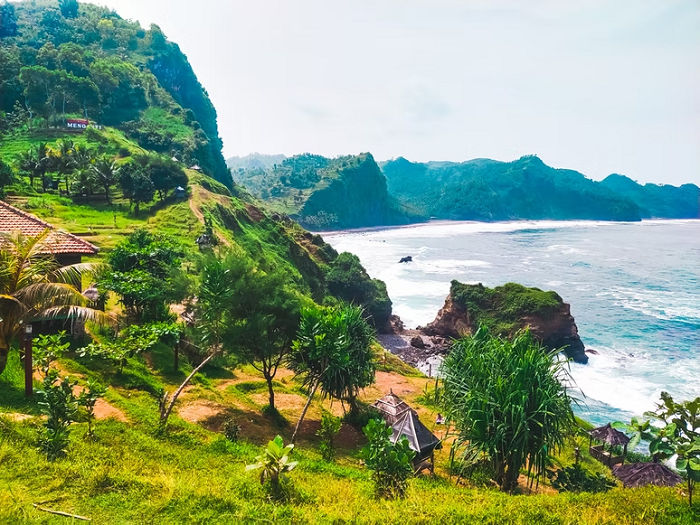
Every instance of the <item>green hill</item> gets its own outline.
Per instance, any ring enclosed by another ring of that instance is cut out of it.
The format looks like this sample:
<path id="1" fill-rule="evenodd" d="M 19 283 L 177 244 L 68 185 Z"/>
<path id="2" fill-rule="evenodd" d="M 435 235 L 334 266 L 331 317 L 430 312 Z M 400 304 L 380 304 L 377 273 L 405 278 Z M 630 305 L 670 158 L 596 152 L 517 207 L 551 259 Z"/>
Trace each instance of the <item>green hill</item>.
<path id="1" fill-rule="evenodd" d="M 616 193 L 633 201 L 640 207 L 640 211 L 643 218 L 700 218 L 700 188 L 693 184 L 685 184 L 678 187 L 670 185 L 648 184 L 642 185 L 623 175 L 611 174 L 603 180 L 600 184 Z"/>
<path id="2" fill-rule="evenodd" d="M 13 172 L 13 182 L 0 185 L 10 202 L 97 244 L 103 255 L 136 227 L 171 234 L 193 258 L 198 250 L 194 240 L 205 231 L 205 217 L 222 244 L 251 258 L 263 271 L 281 270 L 298 290 L 319 303 L 352 297 L 370 311 L 377 326 L 384 326 L 392 310 L 383 282 L 371 279 L 358 263 L 349 265 L 330 246 L 289 219 L 261 208 L 254 198 L 239 187 L 234 187 L 222 157 L 214 108 L 176 44 L 167 41 L 156 25 L 145 31 L 136 23 L 123 20 L 115 12 L 88 4 L 79 4 L 77 13 L 63 13 L 56 2 L 32 1 L 9 5 L 17 22 L 7 27 L 8 16 L 4 18 L 0 51 L 0 80 L 2 99 L 0 110 L 0 161 Z M 72 130 L 65 125 L 68 118 L 86 116 L 91 123 L 87 129 Z M 175 195 L 174 189 L 178 184 L 187 188 L 185 199 Z M 356 284 L 334 293 L 344 279 L 351 279 Z M 85 87 L 94 99 L 81 98 Z M 196 164 L 202 168 L 198 170 L 187 167 Z"/>
<path id="3" fill-rule="evenodd" d="M 317 155 L 303 154 L 271 162 L 264 163 L 262 159 L 252 159 L 253 165 L 246 168 L 241 167 L 235 174 L 236 181 L 244 186 L 256 196 L 266 201 L 271 208 L 289 215 L 303 225 L 312 229 L 321 230 L 404 224 L 419 218 L 398 204 L 387 192 L 386 181 L 371 154 L 364 153 L 359 155 L 339 157 L 332 159 Z M 240 161 L 229 159 L 229 165 L 239 165 Z"/>
<path id="4" fill-rule="evenodd" d="M 16 130 L 17 123 L 30 116 L 32 129 L 40 126 L 65 127 L 67 117 L 85 117 L 98 125 L 115 126 L 145 149 L 177 157 L 188 166 L 197 164 L 208 174 L 230 187 L 231 180 L 222 155 L 215 110 L 209 98 L 177 44 L 169 42 L 157 25 L 144 29 L 137 23 L 123 19 L 112 10 L 88 4 L 80 4 L 77 10 L 61 10 L 55 1 L 31 0 L 15 4 L 13 17 L 7 15 L 0 30 L 0 131 L 7 133 Z"/>
<path id="5" fill-rule="evenodd" d="M 550 168 L 535 156 L 526 156 L 512 162 L 501 162 L 488 159 L 477 159 L 461 163 L 443 162 L 413 163 L 401 158 L 383 163 L 382 170 L 386 177 L 389 193 L 405 205 L 413 206 L 425 215 L 445 219 L 468 220 L 562 219 L 639 220 L 641 215 L 638 205 L 630 199 L 622 196 L 572 170 Z"/>

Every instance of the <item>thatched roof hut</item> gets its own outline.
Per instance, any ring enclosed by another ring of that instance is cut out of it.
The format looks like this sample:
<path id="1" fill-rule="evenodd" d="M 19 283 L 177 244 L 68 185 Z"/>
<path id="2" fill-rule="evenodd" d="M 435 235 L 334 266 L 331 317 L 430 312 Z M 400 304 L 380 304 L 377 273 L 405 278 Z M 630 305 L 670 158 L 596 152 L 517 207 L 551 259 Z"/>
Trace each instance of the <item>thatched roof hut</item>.
<path id="1" fill-rule="evenodd" d="M 609 424 L 589 431 L 590 440 L 589 447 L 590 454 L 596 459 L 611 467 L 618 463 L 624 463 L 627 450 L 627 446 L 630 440 L 625 434 L 615 429 Z M 623 451 L 621 456 L 615 456 L 611 448 L 616 446 L 623 446 Z M 593 440 L 603 444 L 593 446 Z M 605 450 L 607 445 L 610 450 Z"/>
<path id="2" fill-rule="evenodd" d="M 620 431 L 613 428 L 609 422 L 607 425 L 593 429 L 589 433 L 590 437 L 599 442 L 607 444 L 611 446 L 621 446 L 625 447 L 629 442 L 630 438 Z"/>
<path id="3" fill-rule="evenodd" d="M 648 485 L 665 486 L 675 486 L 684 480 L 675 472 L 661 463 L 652 462 L 646 463 L 632 463 L 625 465 L 620 465 L 613 467 L 612 472 L 614 476 L 621 480 L 625 487 L 639 487 Z"/>
<path id="4" fill-rule="evenodd" d="M 384 419 L 393 429 L 392 442 L 396 443 L 402 435 L 407 438 L 410 448 L 416 452 L 415 462 L 430 457 L 435 449 L 440 447 L 440 441 L 419 419 L 416 411 L 392 392 L 375 402 L 373 406 L 380 412 Z"/>

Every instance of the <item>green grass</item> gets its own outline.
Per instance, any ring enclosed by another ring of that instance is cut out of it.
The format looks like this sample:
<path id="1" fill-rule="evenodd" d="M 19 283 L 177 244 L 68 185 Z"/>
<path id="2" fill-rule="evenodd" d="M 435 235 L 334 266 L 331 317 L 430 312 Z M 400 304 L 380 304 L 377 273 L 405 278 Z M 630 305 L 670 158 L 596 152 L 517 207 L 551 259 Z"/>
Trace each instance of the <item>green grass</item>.
<path id="1" fill-rule="evenodd" d="M 700 508 L 689 509 L 679 489 L 616 489 L 604 494 L 549 494 L 509 496 L 492 489 L 459 484 L 445 473 L 446 454 L 438 455 L 438 475 L 434 478 L 424 476 L 411 480 L 405 501 L 375 500 L 370 473 L 359 464 L 358 448 L 340 448 L 336 464 L 321 460 L 314 435 L 304 435 L 293 454 L 300 464 L 291 474 L 294 488 L 289 502 L 271 502 L 254 474 L 244 470 L 261 451 L 261 445 L 279 431 L 288 437 L 293 425 L 277 427 L 271 419 L 260 415 L 261 406 L 249 396 L 265 392 L 264 382 L 249 365 L 226 373 L 216 370 L 187 393 L 178 406 L 184 406 L 196 399 L 208 399 L 227 407 L 237 420 L 261 433 L 256 438 L 230 443 L 218 432 L 172 417 L 167 433 L 157 432 L 157 402 L 151 391 L 158 387 L 174 388 L 180 377 L 171 377 L 169 348 L 160 347 L 142 359 L 131 359 L 121 375 L 103 363 L 89 360 L 63 359 L 60 366 L 83 382 L 90 375 L 111 386 L 105 399 L 126 414 L 130 421 L 98 420 L 94 442 L 85 438 L 85 424 L 74 423 L 68 457 L 51 464 L 34 448 L 40 420 L 12 421 L 1 412 L 36 412 L 35 401 L 21 401 L 19 365 L 14 357 L 0 384 L 0 523 L 62 523 L 65 519 L 36 510 L 32 504 L 86 516 L 98 523 L 212 523 L 255 522 L 306 523 L 537 523 L 692 524 L 700 518 Z M 276 382 L 277 392 L 296 392 L 296 383 L 285 378 Z M 586 468 L 607 470 L 584 454 Z M 559 457 L 563 464 L 572 460 L 568 451 Z M 220 389 L 231 378 L 237 378 L 238 383 Z M 183 373 L 190 369 L 183 358 Z"/>

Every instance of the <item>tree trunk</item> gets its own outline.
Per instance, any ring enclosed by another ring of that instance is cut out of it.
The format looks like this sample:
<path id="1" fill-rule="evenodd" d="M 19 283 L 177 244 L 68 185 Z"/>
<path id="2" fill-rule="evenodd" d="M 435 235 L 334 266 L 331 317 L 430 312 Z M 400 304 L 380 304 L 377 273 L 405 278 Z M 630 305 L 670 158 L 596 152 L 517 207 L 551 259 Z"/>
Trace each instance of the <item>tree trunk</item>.
<path id="1" fill-rule="evenodd" d="M 217 350 L 205 358 L 187 377 L 170 398 L 166 392 L 163 397 L 164 402 L 161 408 L 160 421 L 161 427 L 164 429 L 167 423 L 167 419 L 171 413 L 177 399 L 185 387 L 199 370 L 205 366 L 210 360 L 218 354 Z"/>
<path id="2" fill-rule="evenodd" d="M 321 381 L 317 380 L 312 389 L 308 397 L 305 405 L 298 421 L 296 425 L 291 439 L 291 443 L 294 443 L 299 429 L 309 407 L 311 403 L 313 397 Z"/>
<path id="3" fill-rule="evenodd" d="M 0 347 L 0 374 L 1 376 L 6 367 L 9 353 L 9 348 L 7 347 Z"/>
<path id="4" fill-rule="evenodd" d="M 108 204 L 111 204 L 109 194 L 109 185 L 105 186 L 105 194 L 106 200 Z"/>
<path id="5" fill-rule="evenodd" d="M 268 405 L 271 409 L 275 409 L 275 398 L 273 386 L 272 381 L 273 379 L 268 372 L 264 372 L 264 376 L 266 380 L 268 389 L 269 401 Z"/>

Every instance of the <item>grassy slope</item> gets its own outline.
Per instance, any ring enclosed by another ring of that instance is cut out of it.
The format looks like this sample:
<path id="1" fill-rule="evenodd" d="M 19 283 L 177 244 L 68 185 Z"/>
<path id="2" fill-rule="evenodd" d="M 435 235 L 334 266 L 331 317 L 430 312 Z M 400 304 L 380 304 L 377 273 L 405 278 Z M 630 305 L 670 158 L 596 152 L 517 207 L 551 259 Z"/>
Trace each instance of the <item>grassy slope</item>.
<path id="1" fill-rule="evenodd" d="M 374 501 L 370 473 L 360 466 L 358 452 L 363 437 L 346 425 L 339 438 L 343 447 L 336 465 L 323 462 L 318 454 L 314 435 L 323 409 L 341 413 L 339 404 L 315 402 L 302 431 L 298 449 L 299 468 L 292 474 L 298 491 L 292 502 L 277 505 L 266 500 L 254 474 L 245 473 L 244 468 L 260 451 L 260 446 L 278 432 L 290 436 L 291 426 L 279 427 L 260 413 L 267 401 L 263 379 L 251 368 L 209 368 L 183 397 L 167 436 L 155 434 L 157 403 L 154 394 L 164 387 L 172 390 L 190 368 L 185 362 L 179 374 L 169 373 L 170 351 L 161 347 L 143 360 L 132 360 L 120 376 L 98 362 L 61 361 L 61 368 L 83 382 L 93 376 L 111 387 L 106 398 L 112 412 L 122 413 L 127 422 L 110 419 L 98 422 L 96 442 L 84 440 L 85 424 L 76 424 L 68 459 L 48 464 L 35 449 L 38 407 L 22 396 L 22 374 L 15 354 L 0 382 L 0 434 L 0 522 L 58 522 L 64 519 L 35 510 L 31 503 L 89 516 L 96 522 L 123 523 L 155 520 L 167 523 L 256 520 L 311 522 L 353 521 L 382 522 L 464 521 L 530 523 L 536 520 L 548 523 L 691 523 L 699 517 L 690 513 L 677 489 L 615 490 L 605 495 L 558 495 L 546 488 L 537 496 L 507 496 L 493 490 L 455 484 L 446 471 L 447 447 L 438 454 L 437 478 L 422 477 L 412 481 L 407 500 L 399 502 Z M 263 266 L 283 266 L 302 287 L 314 288 L 314 271 L 329 258 L 326 248 L 296 224 L 277 219 L 254 205 L 242 192 L 233 198 L 223 186 L 190 170 L 190 201 L 155 203 L 137 218 L 129 214 L 123 200 L 117 194 L 114 208 L 99 204 L 79 205 L 56 195 L 23 196 L 18 203 L 58 226 L 85 236 L 103 249 L 101 256 L 137 226 L 175 235 L 192 250 L 205 213 L 211 214 L 222 242 L 252 255 Z M 391 356 L 382 359 L 377 385 L 365 391 L 362 397 L 370 402 L 392 389 L 416 407 L 429 427 L 436 416 L 422 395 L 431 382 Z M 279 372 L 276 400 L 283 416 L 293 424 L 304 402 L 303 392 L 287 371 Z M 219 432 L 226 415 L 235 415 L 242 427 L 242 440 L 235 445 L 225 441 Z M 138 148 L 115 130 L 107 129 L 107 148 Z M 0 154 L 4 154 L 16 143 L 0 140 Z M 573 461 L 570 448 L 561 455 L 565 465 Z M 604 468 L 585 457 L 592 469 Z M 17 413 L 33 417 L 16 422 Z M 50 138 L 26 137 L 28 141 Z"/>
<path id="2" fill-rule="evenodd" d="M 128 523 L 135 522 L 184 523 L 257 521 L 301 522 L 397 522 L 566 523 L 692 523 L 700 516 L 689 511 L 677 489 L 616 489 L 604 495 L 577 495 L 553 494 L 546 488 L 537 495 L 507 496 L 495 490 L 455 484 L 445 470 L 447 447 L 439 453 L 437 476 L 412 479 L 406 500 L 393 502 L 373 499 L 370 473 L 360 465 L 357 451 L 361 440 L 357 431 L 344 425 L 340 436 L 341 449 L 336 464 L 325 463 L 317 452 L 314 434 L 322 409 L 341 413 L 339 404 L 316 402 L 310 412 L 294 455 L 301 462 L 292 475 L 297 492 L 289 503 L 268 502 L 254 473 L 245 473 L 245 467 L 260 451 L 260 445 L 279 432 L 288 438 L 292 426 L 280 427 L 259 413 L 266 400 L 262 378 L 249 366 L 232 371 L 211 367 L 182 398 L 168 434 L 161 437 L 155 433 L 157 400 L 150 393 L 162 387 L 172 389 L 188 368 L 178 375 L 168 374 L 169 349 L 159 348 L 144 361 L 131 360 L 120 377 L 97 363 L 79 363 L 66 358 L 60 366 L 82 382 L 91 374 L 112 385 L 106 398 L 128 418 L 128 424 L 111 419 L 98 421 L 95 442 L 85 440 L 85 424 L 75 424 L 68 458 L 49 464 L 33 447 L 39 421 L 36 417 L 19 422 L 0 416 L 0 522 L 58 523 L 63 519 L 33 509 L 32 503 L 90 517 L 96 523 Z M 417 408 L 423 420 L 431 427 L 436 413 L 418 402 L 430 380 L 419 377 L 407 377 L 394 372 L 379 372 L 377 386 L 367 389 L 362 396 L 370 402 L 390 387 Z M 7 375 L 0 378 L 0 412 L 36 412 L 22 401 L 19 363 L 14 359 Z M 282 370 L 278 378 L 278 403 L 284 417 L 293 422 L 305 399 L 290 373 Z M 235 415 L 243 430 L 239 443 L 228 443 L 219 432 L 224 416 Z M 593 468 L 602 468 L 585 455 L 584 460 Z M 562 460 L 568 464 L 572 459 L 565 454 Z"/>

